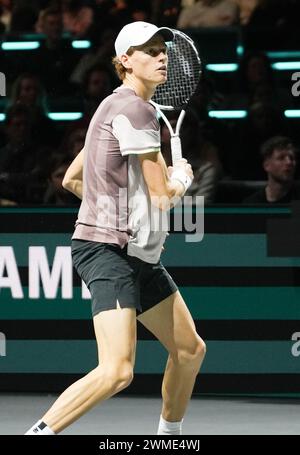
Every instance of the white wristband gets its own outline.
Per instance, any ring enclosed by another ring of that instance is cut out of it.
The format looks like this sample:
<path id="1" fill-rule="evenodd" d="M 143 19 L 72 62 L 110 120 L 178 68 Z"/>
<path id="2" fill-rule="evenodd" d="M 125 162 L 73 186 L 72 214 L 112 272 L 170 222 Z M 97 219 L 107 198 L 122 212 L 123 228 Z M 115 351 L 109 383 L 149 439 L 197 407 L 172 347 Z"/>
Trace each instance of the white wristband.
<path id="1" fill-rule="evenodd" d="M 188 175 L 187 175 L 183 169 L 175 169 L 172 174 L 170 178 L 172 180 L 176 180 L 180 181 L 183 185 L 185 189 L 185 193 L 192 183 L 192 178 Z"/>

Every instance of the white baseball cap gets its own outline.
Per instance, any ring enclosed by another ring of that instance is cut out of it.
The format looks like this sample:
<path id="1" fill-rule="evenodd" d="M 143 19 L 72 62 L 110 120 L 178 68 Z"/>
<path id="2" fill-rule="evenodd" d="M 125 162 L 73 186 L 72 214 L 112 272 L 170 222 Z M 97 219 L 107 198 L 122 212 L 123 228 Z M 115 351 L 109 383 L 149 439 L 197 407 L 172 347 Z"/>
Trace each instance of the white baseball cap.
<path id="1" fill-rule="evenodd" d="M 115 47 L 116 55 L 119 56 L 125 54 L 131 46 L 137 46 L 141 45 L 145 43 L 157 33 L 160 33 L 166 41 L 173 41 L 174 35 L 170 28 L 164 27 L 159 28 L 153 24 L 141 21 L 137 21 L 128 24 L 122 28 L 117 37 L 115 41 Z"/>

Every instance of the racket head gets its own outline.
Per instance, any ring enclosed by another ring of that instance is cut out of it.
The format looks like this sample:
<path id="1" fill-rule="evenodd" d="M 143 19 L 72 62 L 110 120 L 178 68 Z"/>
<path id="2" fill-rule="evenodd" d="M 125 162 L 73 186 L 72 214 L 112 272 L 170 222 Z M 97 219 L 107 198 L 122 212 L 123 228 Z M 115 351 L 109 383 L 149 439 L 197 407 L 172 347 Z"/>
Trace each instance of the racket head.
<path id="1" fill-rule="evenodd" d="M 196 90 L 202 74 L 202 64 L 195 44 L 191 38 L 184 33 L 178 30 L 172 29 L 174 34 L 174 38 L 172 42 L 168 43 L 168 58 L 167 81 L 157 87 L 152 100 L 160 109 L 167 110 L 181 109 L 185 107 Z"/>

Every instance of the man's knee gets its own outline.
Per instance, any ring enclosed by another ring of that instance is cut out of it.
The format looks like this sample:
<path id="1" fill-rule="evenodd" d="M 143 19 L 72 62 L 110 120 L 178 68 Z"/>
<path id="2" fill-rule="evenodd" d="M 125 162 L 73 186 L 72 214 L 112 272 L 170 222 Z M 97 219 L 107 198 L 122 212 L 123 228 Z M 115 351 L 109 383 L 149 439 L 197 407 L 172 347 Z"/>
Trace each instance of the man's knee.
<path id="1" fill-rule="evenodd" d="M 133 373 L 133 365 L 128 361 L 121 361 L 116 364 L 112 365 L 107 369 L 106 374 L 106 380 L 108 380 L 111 385 L 112 389 L 116 390 L 118 392 L 124 389 L 129 386 L 133 379 L 134 374 Z"/>
<path id="2" fill-rule="evenodd" d="M 197 369 L 199 368 L 205 356 L 206 352 L 206 344 L 198 334 L 195 339 L 188 345 L 178 351 L 177 356 L 177 361 L 180 365 L 185 366 Z"/>

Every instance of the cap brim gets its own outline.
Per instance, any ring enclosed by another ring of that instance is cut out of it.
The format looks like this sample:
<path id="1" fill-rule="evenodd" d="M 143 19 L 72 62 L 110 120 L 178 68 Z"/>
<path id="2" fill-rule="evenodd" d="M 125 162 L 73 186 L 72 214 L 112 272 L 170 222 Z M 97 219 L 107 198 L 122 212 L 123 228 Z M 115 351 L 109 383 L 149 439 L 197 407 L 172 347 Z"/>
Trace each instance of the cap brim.
<path id="1" fill-rule="evenodd" d="M 169 28 L 165 27 L 161 27 L 155 34 L 161 34 L 163 37 L 165 41 L 173 41 L 174 37 L 174 35 L 173 31 Z"/>
<path id="2" fill-rule="evenodd" d="M 157 35 L 161 35 L 165 42 L 172 41 L 173 41 L 175 35 L 174 34 L 172 30 L 172 29 L 165 27 L 160 27 L 162 28 L 158 28 L 155 32 L 151 34 L 146 38 L 144 36 L 140 37 L 140 39 L 133 42 L 128 46 L 131 47 L 136 47 L 141 46 L 147 43 L 153 36 Z M 117 37 L 115 45 L 116 51 L 116 55 L 120 55 L 125 54 L 128 50 L 127 48 L 126 51 L 120 50 L 118 52 L 117 48 L 119 48 L 118 37 Z"/>

